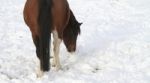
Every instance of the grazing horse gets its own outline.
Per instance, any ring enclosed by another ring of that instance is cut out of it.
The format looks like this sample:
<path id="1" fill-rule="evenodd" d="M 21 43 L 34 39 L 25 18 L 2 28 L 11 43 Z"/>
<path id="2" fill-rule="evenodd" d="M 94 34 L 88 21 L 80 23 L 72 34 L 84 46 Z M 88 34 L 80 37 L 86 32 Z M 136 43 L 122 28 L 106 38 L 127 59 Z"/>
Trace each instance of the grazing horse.
<path id="1" fill-rule="evenodd" d="M 51 33 L 53 34 L 54 42 L 53 40 L 54 50 L 53 48 L 54 54 L 54 62 L 53 62 L 56 68 L 56 70 L 59 70 L 61 67 L 59 59 L 59 51 L 60 45 L 62 41 L 63 40 L 68 52 L 75 52 L 76 48 L 76 44 L 77 36 L 79 35 L 80 31 L 80 27 L 81 23 L 78 22 L 75 17 L 73 13 L 69 7 L 67 0 L 27 0 L 25 5 L 24 12 L 24 18 L 25 22 L 29 28 L 31 32 L 33 41 L 36 48 L 36 53 L 38 58 L 40 62 L 40 70 L 37 74 L 39 77 L 43 75 L 43 72 L 48 71 L 49 71 L 50 67 L 50 60 L 49 62 L 50 57 L 50 53 Z"/>

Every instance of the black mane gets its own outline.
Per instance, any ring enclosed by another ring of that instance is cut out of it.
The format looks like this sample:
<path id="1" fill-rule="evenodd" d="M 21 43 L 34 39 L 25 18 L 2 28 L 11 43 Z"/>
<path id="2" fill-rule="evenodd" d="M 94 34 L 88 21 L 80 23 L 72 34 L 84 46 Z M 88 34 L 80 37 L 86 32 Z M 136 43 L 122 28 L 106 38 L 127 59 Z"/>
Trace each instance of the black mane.
<path id="1" fill-rule="evenodd" d="M 66 28 L 66 29 L 70 30 L 69 33 L 70 31 L 70 35 L 75 36 L 79 34 L 80 34 L 81 30 L 80 29 L 80 24 L 76 19 L 72 11 L 70 9 L 70 15 L 69 22 Z"/>

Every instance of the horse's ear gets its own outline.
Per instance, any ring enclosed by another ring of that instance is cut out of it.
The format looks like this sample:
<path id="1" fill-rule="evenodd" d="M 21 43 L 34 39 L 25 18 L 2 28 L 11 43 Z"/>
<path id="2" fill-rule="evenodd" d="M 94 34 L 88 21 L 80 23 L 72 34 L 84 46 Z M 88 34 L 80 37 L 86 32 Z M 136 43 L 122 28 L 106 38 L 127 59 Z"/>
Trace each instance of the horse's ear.
<path id="1" fill-rule="evenodd" d="M 84 23 L 80 22 L 82 23 L 79 23 L 79 27 L 80 26 Z"/>
<path id="2" fill-rule="evenodd" d="M 79 24 L 80 27 L 83 23 L 82 22 L 77 24 Z M 81 31 L 79 27 L 79 36 L 81 33 Z"/>

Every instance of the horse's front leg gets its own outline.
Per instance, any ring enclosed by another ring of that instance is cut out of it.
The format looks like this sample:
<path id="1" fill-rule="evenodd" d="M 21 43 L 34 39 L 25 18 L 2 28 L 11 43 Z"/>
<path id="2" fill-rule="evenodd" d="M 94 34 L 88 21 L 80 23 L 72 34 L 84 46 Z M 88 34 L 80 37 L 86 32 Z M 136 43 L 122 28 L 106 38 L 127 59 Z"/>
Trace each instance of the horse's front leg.
<path id="1" fill-rule="evenodd" d="M 58 71 L 61 67 L 59 56 L 60 46 L 62 40 L 58 37 L 58 35 L 57 31 L 53 31 L 53 35 L 54 41 L 53 40 L 54 50 L 53 48 L 54 52 L 54 57 L 53 64 L 56 68 L 56 71 Z"/>

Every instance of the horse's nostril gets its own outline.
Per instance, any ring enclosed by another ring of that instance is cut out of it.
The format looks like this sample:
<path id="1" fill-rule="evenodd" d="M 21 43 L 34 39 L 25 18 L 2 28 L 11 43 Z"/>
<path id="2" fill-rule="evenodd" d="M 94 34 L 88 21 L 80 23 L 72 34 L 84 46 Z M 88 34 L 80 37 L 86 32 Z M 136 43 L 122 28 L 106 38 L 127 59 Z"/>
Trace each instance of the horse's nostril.
<path id="1" fill-rule="evenodd" d="M 69 52 L 71 52 L 70 48 L 68 51 Z"/>
<path id="2" fill-rule="evenodd" d="M 76 48 L 74 48 L 74 51 L 76 51 Z"/>
<path id="3" fill-rule="evenodd" d="M 67 52 L 75 52 L 75 48 L 71 48 L 67 50 L 69 51 Z"/>

